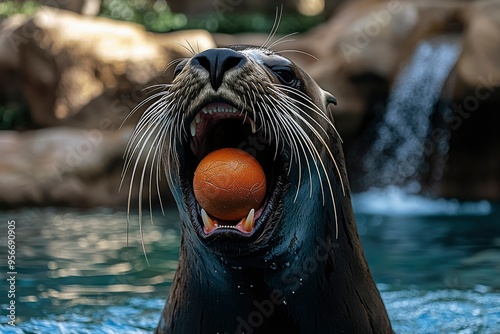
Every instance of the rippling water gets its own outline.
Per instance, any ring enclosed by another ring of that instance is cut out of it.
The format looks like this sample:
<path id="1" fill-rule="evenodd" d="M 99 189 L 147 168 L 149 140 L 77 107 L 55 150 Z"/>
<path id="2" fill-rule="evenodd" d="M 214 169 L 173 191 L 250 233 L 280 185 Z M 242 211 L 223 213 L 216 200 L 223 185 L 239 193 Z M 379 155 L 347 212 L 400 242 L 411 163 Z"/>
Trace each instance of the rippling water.
<path id="1" fill-rule="evenodd" d="M 16 219 L 17 270 L 16 295 L 17 327 L 6 326 L 7 291 L 2 283 L 0 302 L 2 307 L 0 333 L 150 333 L 156 325 L 177 265 L 179 238 L 179 225 L 176 210 L 169 210 L 164 218 L 158 211 L 154 213 L 154 226 L 148 221 L 143 225 L 144 243 L 150 266 L 145 261 L 136 216 L 132 217 L 127 248 L 126 213 L 107 210 L 82 211 L 51 209 L 32 209 L 20 211 L 0 213 L 0 235 L 6 236 L 7 219 Z M 354 201 L 359 230 L 371 269 L 381 291 L 396 333 L 500 333 L 500 207 L 488 202 L 462 203 L 440 199 L 432 200 L 406 195 L 393 189 L 355 195 Z M 7 270 L 5 261 L 0 262 L 0 279 L 4 282 Z M 0 239 L 2 254 L 6 254 L 6 237 Z"/>

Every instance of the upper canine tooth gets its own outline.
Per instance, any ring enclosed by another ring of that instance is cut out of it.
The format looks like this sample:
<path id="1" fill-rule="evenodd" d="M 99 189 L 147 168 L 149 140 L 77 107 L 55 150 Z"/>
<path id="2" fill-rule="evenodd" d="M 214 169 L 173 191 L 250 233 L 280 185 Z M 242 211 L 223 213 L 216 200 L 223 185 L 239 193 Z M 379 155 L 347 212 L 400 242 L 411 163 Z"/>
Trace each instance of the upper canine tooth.
<path id="1" fill-rule="evenodd" d="M 199 112 L 197 115 L 196 113 L 195 119 L 196 123 L 200 123 L 201 119 L 201 116 Z"/>
<path id="2" fill-rule="evenodd" d="M 190 125 L 190 130 L 191 134 L 193 137 L 196 136 L 196 124 L 194 120 L 193 120 Z"/>
<path id="3" fill-rule="evenodd" d="M 201 212 L 202 219 L 204 226 L 204 230 L 207 232 L 211 232 L 215 227 L 215 225 L 213 221 L 208 215 L 204 209 L 202 207 Z"/>
<path id="4" fill-rule="evenodd" d="M 254 209 L 251 209 L 247 217 L 243 226 L 243 228 L 246 232 L 250 232 L 253 230 L 254 224 L 254 213 L 255 213 Z"/>

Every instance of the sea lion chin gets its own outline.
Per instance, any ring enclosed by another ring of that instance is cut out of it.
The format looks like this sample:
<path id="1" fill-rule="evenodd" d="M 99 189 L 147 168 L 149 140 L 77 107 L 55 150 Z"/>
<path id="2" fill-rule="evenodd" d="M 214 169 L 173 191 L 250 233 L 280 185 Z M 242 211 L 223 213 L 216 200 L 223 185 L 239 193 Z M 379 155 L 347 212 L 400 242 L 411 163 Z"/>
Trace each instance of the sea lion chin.
<path id="1" fill-rule="evenodd" d="M 355 225 L 340 138 L 335 129 L 329 107 L 337 102 L 332 95 L 322 90 L 310 76 L 288 59 L 266 48 L 239 45 L 207 50 L 181 61 L 176 67 L 174 81 L 152 97 L 157 99 L 142 116 L 131 141 L 127 166 L 131 166 L 134 155 L 144 151 L 146 141 L 151 143 L 146 160 L 151 159 L 153 167 L 149 179 L 163 167 L 180 213 L 181 223 L 181 243 L 179 266 L 157 329 L 158 333 L 392 333 L 386 310 L 367 266 Z M 253 155 L 261 166 L 267 180 L 265 197 L 259 207 L 252 208 L 246 216 L 227 222 L 210 216 L 198 203 L 193 192 L 193 176 L 199 162 L 212 151 L 228 147 L 242 149 Z"/>

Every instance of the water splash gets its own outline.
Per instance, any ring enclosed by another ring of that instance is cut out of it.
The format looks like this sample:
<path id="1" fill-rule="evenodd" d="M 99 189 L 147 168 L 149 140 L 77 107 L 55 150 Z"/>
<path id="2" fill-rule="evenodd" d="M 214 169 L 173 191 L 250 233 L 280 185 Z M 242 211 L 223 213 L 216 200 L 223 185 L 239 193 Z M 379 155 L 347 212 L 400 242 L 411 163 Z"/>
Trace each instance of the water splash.
<path id="1" fill-rule="evenodd" d="M 431 130 L 431 118 L 435 105 L 439 99 L 443 86 L 461 51 L 459 43 L 453 39 L 436 38 L 430 41 L 422 42 L 417 48 L 411 60 L 401 71 L 395 81 L 392 92 L 389 97 L 385 114 L 375 130 L 375 139 L 365 157 L 363 164 L 364 174 L 362 182 L 366 185 L 377 186 L 383 186 L 392 184 L 403 185 L 418 179 L 419 173 L 419 168 L 424 160 L 425 143 Z"/>
<path id="2" fill-rule="evenodd" d="M 409 193 L 407 189 L 399 188 L 395 186 L 389 186 L 383 189 L 371 189 L 367 191 L 353 195 L 353 204 L 356 214 L 362 214 L 392 216 L 460 216 L 487 216 L 493 213 L 493 209 L 492 204 L 485 200 L 473 202 L 461 202 L 457 200 L 440 198 L 435 199 Z"/>

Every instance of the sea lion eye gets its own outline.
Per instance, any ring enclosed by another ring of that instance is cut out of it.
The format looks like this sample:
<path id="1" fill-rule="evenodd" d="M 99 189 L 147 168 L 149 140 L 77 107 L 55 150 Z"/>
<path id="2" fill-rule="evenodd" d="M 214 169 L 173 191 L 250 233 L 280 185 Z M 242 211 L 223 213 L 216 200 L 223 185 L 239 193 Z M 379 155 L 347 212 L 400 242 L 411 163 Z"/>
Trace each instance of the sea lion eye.
<path id="1" fill-rule="evenodd" d="M 271 68 L 272 70 L 283 85 L 293 86 L 296 85 L 298 79 L 297 78 L 292 68 L 287 66 L 275 66 Z"/>

